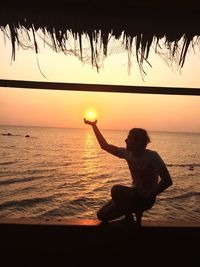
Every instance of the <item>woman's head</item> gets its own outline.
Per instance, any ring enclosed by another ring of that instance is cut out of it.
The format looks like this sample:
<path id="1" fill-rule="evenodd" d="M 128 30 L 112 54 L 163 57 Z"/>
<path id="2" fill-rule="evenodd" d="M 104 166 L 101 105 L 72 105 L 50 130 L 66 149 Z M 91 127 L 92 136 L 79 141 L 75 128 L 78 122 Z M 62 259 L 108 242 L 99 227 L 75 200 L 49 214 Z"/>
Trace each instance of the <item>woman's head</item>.
<path id="1" fill-rule="evenodd" d="M 132 128 L 129 132 L 127 139 L 125 140 L 127 145 L 127 149 L 133 151 L 140 151 L 145 149 L 148 144 L 149 142 L 150 144 L 150 139 L 146 130 L 141 128 Z"/>

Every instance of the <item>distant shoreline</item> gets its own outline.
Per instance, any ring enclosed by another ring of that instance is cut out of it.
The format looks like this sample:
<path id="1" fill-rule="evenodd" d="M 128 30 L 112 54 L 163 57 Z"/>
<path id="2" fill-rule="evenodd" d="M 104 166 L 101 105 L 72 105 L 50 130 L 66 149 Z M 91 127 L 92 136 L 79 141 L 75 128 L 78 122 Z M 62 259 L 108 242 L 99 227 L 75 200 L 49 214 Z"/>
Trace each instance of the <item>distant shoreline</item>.
<path id="1" fill-rule="evenodd" d="M 87 130 L 87 128 L 85 127 L 80 127 L 82 128 L 76 127 L 72 127 L 54 126 L 50 126 L 32 125 L 16 125 L 0 124 L 0 127 L 19 127 L 26 128 L 24 127 L 33 128 L 50 128 L 65 129 L 82 130 Z M 155 132 L 162 133 L 162 132 L 164 133 L 181 134 L 200 134 L 200 132 L 190 131 L 184 131 L 162 130 L 147 130 L 150 132 L 157 133 Z M 102 128 L 102 130 L 109 131 L 122 131 L 126 132 L 130 130 L 128 129 L 114 129 Z"/>

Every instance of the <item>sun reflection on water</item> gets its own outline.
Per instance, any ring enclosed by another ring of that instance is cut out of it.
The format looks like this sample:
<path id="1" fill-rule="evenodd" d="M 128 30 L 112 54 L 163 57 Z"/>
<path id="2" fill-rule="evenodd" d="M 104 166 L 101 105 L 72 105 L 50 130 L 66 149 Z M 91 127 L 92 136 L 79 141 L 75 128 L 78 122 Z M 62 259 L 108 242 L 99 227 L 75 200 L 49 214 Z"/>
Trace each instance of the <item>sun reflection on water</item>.
<path id="1" fill-rule="evenodd" d="M 92 134 L 88 133 L 86 135 L 84 149 L 83 154 L 84 164 L 84 168 L 85 172 L 89 175 L 95 172 L 95 171 L 97 167 L 96 160 L 97 156 L 97 152 L 95 138 Z"/>

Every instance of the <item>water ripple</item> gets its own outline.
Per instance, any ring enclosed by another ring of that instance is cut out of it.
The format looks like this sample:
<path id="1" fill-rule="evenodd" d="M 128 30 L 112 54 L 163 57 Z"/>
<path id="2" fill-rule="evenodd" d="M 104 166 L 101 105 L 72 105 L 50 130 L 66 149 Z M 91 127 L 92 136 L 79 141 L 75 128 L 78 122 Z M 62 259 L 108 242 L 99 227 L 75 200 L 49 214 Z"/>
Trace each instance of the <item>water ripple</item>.
<path id="1" fill-rule="evenodd" d="M 9 165 L 17 163 L 19 161 L 14 160 L 16 161 L 10 161 L 0 162 L 0 165 Z"/>
<path id="2" fill-rule="evenodd" d="M 19 178 L 9 179 L 1 181 L 0 182 L 0 186 L 4 185 L 8 185 L 16 183 L 32 182 L 30 181 L 41 179 L 53 177 L 53 175 L 49 175 L 47 176 L 36 176 L 23 178 Z"/>
<path id="3" fill-rule="evenodd" d="M 6 201 L 1 204 L 0 205 L 0 209 L 11 208 L 19 209 L 21 208 L 25 208 L 25 207 L 29 208 L 38 204 L 42 203 L 46 203 L 50 202 L 53 198 L 54 197 L 42 197 L 40 198 L 33 198 L 18 200 Z"/>

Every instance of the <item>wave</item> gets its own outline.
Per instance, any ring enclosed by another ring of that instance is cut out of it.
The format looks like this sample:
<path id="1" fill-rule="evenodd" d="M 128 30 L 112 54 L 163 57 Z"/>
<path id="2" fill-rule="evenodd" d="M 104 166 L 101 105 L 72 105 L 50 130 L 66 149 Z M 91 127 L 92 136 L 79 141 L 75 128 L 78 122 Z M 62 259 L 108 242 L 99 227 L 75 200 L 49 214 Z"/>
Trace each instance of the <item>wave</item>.
<path id="1" fill-rule="evenodd" d="M 166 164 L 168 168 L 169 167 L 200 167 L 200 163 L 188 163 L 184 164 Z"/>
<path id="2" fill-rule="evenodd" d="M 96 203 L 96 199 L 89 198 L 85 197 L 81 197 L 70 201 L 69 204 L 71 206 L 80 206 L 78 207 L 82 206 L 86 206 L 90 204 L 90 205 L 94 203 Z"/>
<path id="3" fill-rule="evenodd" d="M 0 181 L 0 186 L 13 184 L 15 183 L 19 183 L 30 182 L 34 180 L 40 179 L 53 177 L 53 175 L 49 175 L 47 176 L 37 176 L 22 178 L 17 178 L 11 179 Z"/>
<path id="4" fill-rule="evenodd" d="M 73 208 L 75 209 L 64 208 L 58 207 L 59 208 L 54 208 L 44 212 L 40 214 L 41 219 L 42 218 L 47 218 L 52 217 L 56 218 L 57 217 L 62 217 L 62 218 L 66 217 L 68 218 L 73 217 L 77 217 L 77 209 Z"/>
<path id="5" fill-rule="evenodd" d="M 81 160 L 89 160 L 94 159 L 98 159 L 98 157 L 96 156 L 85 156 L 81 158 L 83 159 Z"/>
<path id="6" fill-rule="evenodd" d="M 56 168 L 49 167 L 45 169 L 27 169 L 20 171 L 0 171 L 0 176 L 4 175 L 5 176 L 12 176 L 16 175 L 15 176 L 19 175 L 23 176 L 22 175 L 24 176 L 27 175 L 32 175 L 44 173 L 52 171 L 56 171 L 58 169 Z"/>
<path id="7" fill-rule="evenodd" d="M 23 209 L 27 207 L 29 208 L 38 204 L 45 203 L 51 202 L 50 201 L 54 198 L 52 197 L 43 197 L 39 198 L 34 198 L 18 200 L 6 201 L 1 204 L 0 205 L 0 209 L 11 208 L 19 209 Z"/>
<path id="8" fill-rule="evenodd" d="M 93 207 L 97 205 L 99 201 L 100 200 L 98 200 L 94 198 L 81 197 L 79 198 L 62 202 L 58 207 L 50 209 L 51 210 L 46 211 L 41 214 L 41 217 L 74 217 L 74 215 L 77 219 L 78 215 L 79 215 L 88 210 L 88 207 Z"/>
<path id="9" fill-rule="evenodd" d="M 99 179 L 103 178 L 107 178 L 111 177 L 112 173 L 106 173 L 104 174 L 100 174 L 95 177 L 97 179 L 98 179 L 101 178 Z"/>
<path id="10" fill-rule="evenodd" d="M 174 196 L 172 197 L 168 197 L 160 199 L 158 200 L 161 201 L 165 201 L 177 199 L 185 199 L 193 197 L 200 197 L 200 192 L 190 192 L 183 194 Z"/>
<path id="11" fill-rule="evenodd" d="M 19 161 L 14 160 L 16 161 L 10 161 L 0 162 L 0 166 L 14 164 L 18 162 Z"/>

